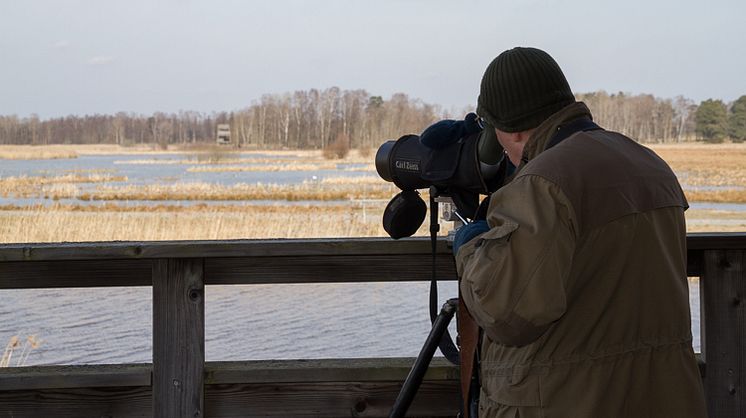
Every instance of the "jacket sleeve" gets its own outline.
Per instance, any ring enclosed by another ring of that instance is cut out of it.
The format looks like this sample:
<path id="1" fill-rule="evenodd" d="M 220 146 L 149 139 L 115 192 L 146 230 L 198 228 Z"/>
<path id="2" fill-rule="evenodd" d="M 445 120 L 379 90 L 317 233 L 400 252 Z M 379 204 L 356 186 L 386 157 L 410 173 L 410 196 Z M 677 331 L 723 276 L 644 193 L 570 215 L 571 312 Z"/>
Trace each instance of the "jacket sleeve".
<path id="1" fill-rule="evenodd" d="M 566 196 L 555 183 L 536 175 L 525 175 L 518 178 L 492 195 L 488 213 L 488 222 L 491 229 L 463 245 L 457 254 L 456 263 L 459 275 L 461 295 L 473 317 L 491 340 L 508 346 L 523 346 L 536 340 L 557 320 L 564 314 L 566 307 L 566 288 L 576 241 L 574 212 Z"/>

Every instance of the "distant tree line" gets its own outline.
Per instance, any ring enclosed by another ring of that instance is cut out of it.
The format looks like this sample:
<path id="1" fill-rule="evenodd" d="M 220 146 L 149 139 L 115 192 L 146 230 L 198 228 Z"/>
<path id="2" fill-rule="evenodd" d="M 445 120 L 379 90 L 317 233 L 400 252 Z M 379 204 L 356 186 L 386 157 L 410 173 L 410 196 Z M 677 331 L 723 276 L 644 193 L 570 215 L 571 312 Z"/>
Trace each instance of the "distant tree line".
<path id="1" fill-rule="evenodd" d="M 0 116 L 0 144 L 117 144 L 122 145 L 157 144 L 163 147 L 174 144 L 214 143 L 218 124 L 230 124 L 233 143 L 243 147 L 271 148 L 326 149 L 331 147 L 354 148 L 371 148 L 407 133 L 419 133 L 430 124 L 440 119 L 451 117 L 460 118 L 470 109 L 454 111 L 397 93 L 386 99 L 361 90 L 343 90 L 334 87 L 323 90 L 314 89 L 292 93 L 264 95 L 245 109 L 229 112 L 204 113 L 189 111 L 144 115 L 122 112 L 112 115 L 69 116 L 42 120 L 38 117 Z M 686 98 L 662 99 L 649 95 L 609 94 L 603 91 L 576 95 L 578 99 L 588 103 L 597 122 L 607 129 L 622 132 L 642 142 L 678 142 L 698 139 L 717 143 L 728 137 L 739 142 L 746 139 L 746 95 L 728 105 L 719 100 L 706 100 L 698 105 Z"/>
<path id="2" fill-rule="evenodd" d="M 35 115 L 24 118 L 13 116 L 0 116 L 0 144 L 62 144 L 67 143 L 96 144 L 100 143 L 125 145 L 140 144 L 187 144 L 215 142 L 217 124 L 229 124 L 233 143 L 244 147 L 275 148 L 323 149 L 334 143 L 344 142 L 347 147 L 360 148 L 376 147 L 385 140 L 397 138 L 405 133 L 419 133 L 430 124 L 447 116 L 440 106 L 428 104 L 401 93 L 394 94 L 388 99 L 370 94 L 363 90 L 344 90 L 335 87 L 324 90 L 297 91 L 291 94 L 265 95 L 245 109 L 229 112 L 201 113 L 197 112 L 155 113 L 149 116 L 122 112 L 112 115 L 71 116 L 41 120 Z"/>
<path id="3" fill-rule="evenodd" d="M 744 142 L 746 139 L 746 95 L 742 96 L 729 106 L 720 100 L 714 100 L 710 99 L 702 102 L 698 108 L 696 114 L 696 132 L 698 137 L 710 142 L 722 142 L 727 136 L 734 142 Z"/>

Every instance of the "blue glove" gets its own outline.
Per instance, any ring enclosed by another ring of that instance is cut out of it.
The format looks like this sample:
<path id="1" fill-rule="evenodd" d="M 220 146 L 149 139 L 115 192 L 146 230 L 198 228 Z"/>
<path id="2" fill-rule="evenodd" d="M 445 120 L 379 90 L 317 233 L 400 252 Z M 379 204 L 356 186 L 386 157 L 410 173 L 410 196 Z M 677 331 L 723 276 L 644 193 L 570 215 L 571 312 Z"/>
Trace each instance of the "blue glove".
<path id="1" fill-rule="evenodd" d="M 468 135 L 475 133 L 480 132 L 482 129 L 478 122 L 478 116 L 474 113 L 470 113 L 465 116 L 465 119 L 460 121 L 447 119 L 439 121 L 425 129 L 420 136 L 420 142 L 427 147 L 433 149 L 439 149 L 444 148 L 451 144 Z"/>
<path id="2" fill-rule="evenodd" d="M 453 243 L 453 251 L 454 257 L 458 252 L 459 248 L 464 244 L 470 241 L 478 235 L 488 231 L 490 228 L 486 220 L 479 220 L 463 226 L 456 232 Z"/>

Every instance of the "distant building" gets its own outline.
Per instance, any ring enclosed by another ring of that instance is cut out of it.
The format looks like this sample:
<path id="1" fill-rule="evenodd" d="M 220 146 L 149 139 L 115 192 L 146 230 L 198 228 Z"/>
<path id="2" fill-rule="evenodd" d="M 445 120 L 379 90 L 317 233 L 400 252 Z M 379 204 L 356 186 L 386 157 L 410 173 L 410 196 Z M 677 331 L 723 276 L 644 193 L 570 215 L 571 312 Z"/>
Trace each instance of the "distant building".
<path id="1" fill-rule="evenodd" d="M 231 145 L 231 139 L 230 124 L 217 124 L 217 130 L 216 141 L 218 145 Z"/>

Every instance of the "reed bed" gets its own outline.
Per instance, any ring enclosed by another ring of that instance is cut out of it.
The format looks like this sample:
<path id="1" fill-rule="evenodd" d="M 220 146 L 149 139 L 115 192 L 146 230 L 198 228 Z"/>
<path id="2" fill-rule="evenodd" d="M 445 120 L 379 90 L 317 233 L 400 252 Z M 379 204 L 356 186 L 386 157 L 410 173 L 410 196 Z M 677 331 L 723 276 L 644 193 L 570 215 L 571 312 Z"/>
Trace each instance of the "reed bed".
<path id="1" fill-rule="evenodd" d="M 650 146 L 653 150 L 665 160 L 678 175 L 684 187 L 691 186 L 704 186 L 746 188 L 746 144 L 665 144 Z M 724 192 L 724 196 L 735 198 L 739 196 Z"/>
<path id="2" fill-rule="evenodd" d="M 746 203 L 746 189 L 721 190 L 684 190 L 688 201 L 693 202 L 703 202 L 726 203 Z"/>
<path id="3" fill-rule="evenodd" d="M 53 176 L 26 176 L 0 177 L 0 196 L 5 197 L 42 197 L 60 199 L 58 198 L 74 197 L 77 193 L 77 188 L 74 184 L 87 183 L 125 182 L 129 179 L 125 176 L 117 176 L 109 174 L 103 174 L 95 173 L 84 175 L 76 173 Z"/>
<path id="4" fill-rule="evenodd" d="M 24 160 L 43 159 L 72 159 L 78 157 L 78 153 L 72 147 L 61 145 L 32 146 L 26 145 L 0 145 L 0 159 Z"/>
<path id="5" fill-rule="evenodd" d="M 299 184 L 289 184 L 285 185 L 256 183 L 252 184 L 241 183 L 229 186 L 209 183 L 189 183 L 166 185 L 156 185 L 98 186 L 94 191 L 77 194 L 77 198 L 84 201 L 115 201 L 119 200 L 160 201 L 176 200 L 197 201 L 281 200 L 292 201 L 331 201 L 361 199 L 385 199 L 396 193 L 396 188 L 390 183 L 386 183 L 381 180 L 376 184 L 369 184 L 361 188 L 359 184 L 354 183 L 340 184 L 328 184 L 321 182 L 306 182 Z"/>
<path id="6" fill-rule="evenodd" d="M 386 204 L 385 200 L 343 204 L 263 205 L 162 205 L 156 206 L 94 205 L 0 206 L 0 243 L 23 242 L 67 242 L 129 240 L 258 239 L 269 238 L 373 237 L 386 235 L 381 225 L 381 215 Z M 687 214 L 688 232 L 720 231 L 725 232 L 746 230 L 746 215 L 742 212 L 706 210 L 689 210 Z M 427 221 L 415 235 L 427 236 Z M 443 223 L 441 233 L 446 233 L 451 227 L 450 223 Z"/>
<path id="7" fill-rule="evenodd" d="M 352 201 L 350 202 L 317 204 L 307 203 L 301 203 L 291 206 L 283 203 L 269 204 L 258 204 L 249 202 L 238 204 L 215 204 L 199 203 L 184 205 L 174 204 L 130 205 L 108 202 L 97 204 L 54 203 L 47 205 L 40 204 L 30 205 L 18 205 L 12 204 L 0 205 L 0 211 L 55 212 L 94 212 L 98 213 L 117 212 L 124 212 L 169 213 L 173 212 L 190 213 L 222 213 L 227 212 L 256 214 L 283 213 L 288 212 L 289 208 L 322 210 L 324 214 L 335 215 L 346 213 L 352 210 L 367 208 L 385 204 L 385 201 Z"/>
<path id="8" fill-rule="evenodd" d="M 363 205 L 333 206 L 306 205 L 300 206 L 255 206 L 223 208 L 208 207 L 197 210 L 187 207 L 165 211 L 152 211 L 150 207 L 133 209 L 124 207 L 119 211 L 91 211 L 87 209 L 80 211 L 44 208 L 22 208 L 18 210 L 0 210 L 0 242 L 66 242 L 126 240 L 182 240 L 217 239 L 347 237 L 384 236 L 380 216 L 386 202 Z M 423 226 L 420 233 L 425 234 L 426 230 Z"/>

